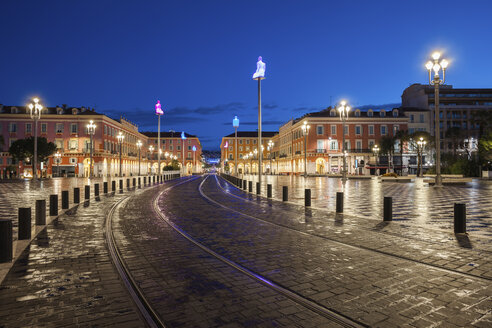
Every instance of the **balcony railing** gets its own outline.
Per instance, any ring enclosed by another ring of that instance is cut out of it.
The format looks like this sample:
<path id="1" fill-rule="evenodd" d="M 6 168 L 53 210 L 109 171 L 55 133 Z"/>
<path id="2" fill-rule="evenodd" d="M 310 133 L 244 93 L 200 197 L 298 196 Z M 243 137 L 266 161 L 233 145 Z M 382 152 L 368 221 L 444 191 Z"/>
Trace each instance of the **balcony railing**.
<path id="1" fill-rule="evenodd" d="M 325 153 L 328 151 L 325 149 L 316 149 L 316 152 L 319 153 Z"/>

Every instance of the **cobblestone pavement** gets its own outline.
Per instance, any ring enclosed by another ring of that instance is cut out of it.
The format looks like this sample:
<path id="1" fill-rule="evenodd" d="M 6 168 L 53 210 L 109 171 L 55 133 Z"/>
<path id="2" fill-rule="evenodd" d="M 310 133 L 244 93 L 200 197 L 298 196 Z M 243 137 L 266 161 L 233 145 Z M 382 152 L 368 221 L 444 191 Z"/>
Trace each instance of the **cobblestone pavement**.
<path id="1" fill-rule="evenodd" d="M 440 326 L 445 327 L 467 326 L 488 327 L 492 324 L 492 284 L 487 277 L 479 278 L 480 274 L 465 274 L 440 268 L 397 256 L 374 251 L 373 235 L 355 225 L 345 235 L 353 235 L 350 240 L 360 239 L 359 244 L 368 244 L 367 248 L 359 247 L 324 237 L 314 236 L 310 231 L 319 221 L 311 222 L 313 214 L 292 206 L 290 216 L 283 210 L 278 210 L 279 203 L 272 201 L 265 206 L 227 195 L 219 187 L 214 177 L 208 177 L 203 184 L 203 190 L 206 195 L 228 206 L 235 202 L 236 211 L 223 208 L 204 198 L 197 192 L 199 180 L 176 187 L 174 192 L 164 192 L 160 209 L 174 222 L 199 241 L 220 254 L 326 307 L 369 325 L 379 327 L 407 326 L 412 327 Z M 343 221 L 321 224 L 326 227 L 326 234 L 332 236 L 337 235 L 337 227 L 345 227 Z M 272 221 L 276 225 L 255 219 L 256 215 Z M 428 246 L 417 240 L 412 240 L 423 250 Z M 237 212 L 249 208 L 248 216 Z M 312 226 L 303 230 L 301 225 Z M 443 255 L 447 254 L 444 248 Z"/>
<path id="2" fill-rule="evenodd" d="M 313 207 L 335 210 L 336 192 L 344 190 L 344 213 L 369 219 L 382 217 L 383 196 L 393 197 L 393 205 L 394 219 L 432 228 L 438 228 L 448 230 L 453 229 L 453 209 L 454 203 L 465 203 L 467 207 L 467 230 L 476 235 L 481 235 L 492 237 L 492 181 L 474 179 L 472 183 L 454 186 L 450 185 L 442 188 L 429 187 L 422 179 L 415 179 L 415 183 L 391 182 L 381 182 L 379 178 L 365 179 L 350 179 L 343 185 L 340 178 L 316 177 L 276 176 L 265 175 L 263 179 L 262 195 L 266 197 L 266 183 L 272 184 L 273 198 L 282 200 L 282 186 L 289 186 L 289 200 L 295 203 L 304 204 L 304 188 L 311 188 Z M 257 176 L 245 175 L 244 179 L 257 182 Z M 256 193 L 256 182 L 253 187 Z"/>
<path id="3" fill-rule="evenodd" d="M 172 327 L 275 327 L 279 326 L 294 327 L 337 327 L 339 326 L 303 307 L 230 267 L 194 245 L 176 232 L 166 223 L 158 218 L 153 211 L 152 200 L 155 194 L 155 190 L 148 190 L 130 198 L 119 207 L 113 222 L 116 240 L 127 265 L 134 277 L 153 307 L 159 314 L 167 326 Z M 191 205 L 188 195 L 179 193 L 171 201 Z M 167 197 L 163 197 L 160 202 L 168 203 Z M 159 189 L 164 190 L 170 184 L 166 184 Z"/>
<path id="4" fill-rule="evenodd" d="M 68 190 L 70 206 L 73 206 L 73 188 L 80 187 L 80 200 L 84 201 L 84 185 L 91 185 L 91 193 L 93 196 L 93 184 L 100 183 L 100 191 L 102 195 L 103 188 L 102 183 L 109 180 L 109 190 L 111 190 L 111 179 L 101 178 L 90 179 L 86 178 L 54 178 L 52 179 L 35 181 L 31 180 L 9 180 L 0 183 L 0 216 L 4 219 L 12 219 L 14 229 L 13 234 L 14 240 L 17 239 L 18 211 L 18 207 L 31 207 L 34 221 L 34 215 L 35 203 L 37 199 L 45 199 L 47 203 L 47 210 L 49 207 L 49 195 L 54 194 L 58 194 L 59 198 L 58 205 L 61 210 L 61 194 L 63 190 Z M 115 178 L 117 182 L 120 178 Z"/>
<path id="5" fill-rule="evenodd" d="M 113 202 L 125 196 L 118 194 L 114 196 L 102 196 L 100 201 L 92 201 L 84 203 L 57 218 L 43 230 L 18 259 L 0 286 L 0 327 L 71 327 L 75 326 L 90 327 L 116 326 L 121 327 L 140 327 L 144 326 L 119 278 L 108 254 L 103 233 L 104 218 Z"/>

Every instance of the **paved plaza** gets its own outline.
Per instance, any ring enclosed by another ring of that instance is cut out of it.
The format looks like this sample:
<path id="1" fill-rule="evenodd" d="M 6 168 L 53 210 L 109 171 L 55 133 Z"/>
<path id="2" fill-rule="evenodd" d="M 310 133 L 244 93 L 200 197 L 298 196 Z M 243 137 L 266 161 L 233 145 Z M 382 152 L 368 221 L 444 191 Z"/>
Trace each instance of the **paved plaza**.
<path id="1" fill-rule="evenodd" d="M 429 188 L 419 180 L 414 183 L 390 183 L 377 180 L 349 180 L 344 186 L 339 179 L 266 176 L 264 182 L 273 184 L 273 199 L 244 192 L 216 175 L 206 175 L 181 178 L 158 185 L 103 196 L 81 204 L 62 214 L 43 230 L 18 258 L 0 285 L 0 327 L 122 326 L 140 327 L 146 324 L 117 273 L 109 256 L 103 227 L 112 206 L 119 202 L 112 217 L 115 240 L 128 270 L 151 307 L 167 327 L 337 327 L 342 324 L 327 313 L 333 313 L 345 320 L 344 326 L 403 327 L 490 327 L 492 323 L 491 203 L 492 185 L 487 181 L 475 181 L 470 185 L 447 187 L 441 189 Z M 1 184 L 3 214 L 15 219 L 15 206 L 34 206 L 35 199 L 76 186 L 82 187 L 87 181 L 74 179 L 44 181 L 41 187 L 28 182 Z M 452 232 L 453 202 L 467 203 L 468 234 L 456 235 Z M 393 196 L 394 222 L 382 222 L 382 196 Z M 344 214 L 334 214 L 336 191 L 345 192 Z M 312 188 L 312 208 L 303 207 L 304 188 Z M 289 185 L 289 202 L 280 202 L 282 185 Z M 230 262 L 253 273 L 255 277 L 246 275 Z M 272 287 L 271 283 L 290 293 L 286 294 Z"/>

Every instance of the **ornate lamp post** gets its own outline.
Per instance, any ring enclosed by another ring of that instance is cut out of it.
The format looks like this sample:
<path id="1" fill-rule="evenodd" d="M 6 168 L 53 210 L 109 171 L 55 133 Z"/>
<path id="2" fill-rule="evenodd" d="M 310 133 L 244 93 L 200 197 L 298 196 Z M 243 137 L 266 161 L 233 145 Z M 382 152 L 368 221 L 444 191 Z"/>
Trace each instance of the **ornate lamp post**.
<path id="1" fill-rule="evenodd" d="M 376 171 L 377 173 L 378 159 L 378 155 L 379 149 L 378 145 L 375 145 L 372 150 L 375 154 L 376 160 Z"/>
<path id="2" fill-rule="evenodd" d="M 164 113 L 161 107 L 160 100 L 158 100 L 155 106 L 156 115 L 158 116 L 158 148 L 159 150 L 161 149 L 160 144 L 160 118 Z M 161 175 L 160 158 L 160 151 L 158 153 L 158 173 L 159 177 Z"/>
<path id="3" fill-rule="evenodd" d="M 33 179 L 37 181 L 37 127 L 37 123 L 41 116 L 41 113 L 43 109 L 43 106 L 39 103 L 39 99 L 37 98 L 33 98 L 33 102 L 28 104 L 28 107 L 30 112 L 30 116 L 34 123 L 34 148 L 33 169 Z"/>
<path id="4" fill-rule="evenodd" d="M 120 150 L 120 158 L 119 173 L 120 178 L 122 175 L 122 145 L 124 138 L 124 136 L 121 131 L 120 131 L 117 136 L 117 138 Z"/>
<path id="5" fill-rule="evenodd" d="M 423 155 L 423 151 L 425 147 L 426 143 L 425 139 L 424 141 L 422 136 L 421 138 L 420 136 L 420 140 L 418 141 L 417 142 L 419 153 L 419 162 L 418 173 L 420 174 L 416 175 L 422 177 L 423 175 L 422 168 L 423 162 L 422 164 Z"/>
<path id="6" fill-rule="evenodd" d="M 442 180 L 440 166 L 440 133 L 439 100 L 439 85 L 444 84 L 445 82 L 445 73 L 449 63 L 446 59 L 442 59 L 440 63 L 439 62 L 441 55 L 439 52 L 433 52 L 432 57 L 433 61 L 431 60 L 426 63 L 425 67 L 427 68 L 429 75 L 429 84 L 434 85 L 435 105 L 435 116 L 434 120 L 435 128 L 436 158 L 436 172 L 435 187 L 442 187 Z M 433 79 L 431 77 L 431 70 L 435 71 Z M 442 81 L 440 78 L 440 72 L 442 68 Z"/>
<path id="7" fill-rule="evenodd" d="M 274 144 L 272 140 L 269 140 L 267 150 L 268 148 L 270 160 L 270 174 L 271 176 L 273 171 L 272 164 L 272 153 L 271 155 L 273 147 Z"/>
<path id="8" fill-rule="evenodd" d="M 183 130 L 181 135 L 182 143 L 182 165 L 183 175 L 185 171 L 185 154 L 184 150 L 185 146 L 185 140 L 188 138 L 185 135 L 184 131 Z"/>
<path id="9" fill-rule="evenodd" d="M 88 125 L 87 124 L 88 133 L 90 136 L 90 157 L 89 176 L 91 178 L 93 178 L 93 135 L 95 134 L 95 130 L 96 126 L 93 122 L 92 119 Z"/>
<path id="10" fill-rule="evenodd" d="M 235 118 L 233 120 L 233 126 L 235 130 L 235 143 L 234 147 L 235 151 L 234 157 L 235 161 L 235 175 L 236 177 L 238 173 L 237 164 L 237 130 L 239 126 L 239 120 L 236 115 Z"/>
<path id="11" fill-rule="evenodd" d="M 346 158 L 345 134 L 345 123 L 348 117 L 348 114 L 350 110 L 350 108 L 346 103 L 346 101 L 342 101 L 339 106 L 338 109 L 342 123 L 342 143 L 343 149 L 342 147 L 343 155 L 343 163 L 342 180 L 344 183 L 347 179 Z"/>
<path id="12" fill-rule="evenodd" d="M 149 146 L 150 158 L 150 165 L 151 163 L 150 173 L 152 173 L 152 164 L 153 154 L 154 148 L 151 144 L 151 146 Z"/>
<path id="13" fill-rule="evenodd" d="M 304 121 L 303 125 L 301 126 L 303 137 L 304 135 L 304 158 L 305 156 L 304 163 L 304 176 L 306 179 L 307 175 L 307 137 L 309 133 L 310 126 L 307 123 L 307 121 Z"/>
<path id="14" fill-rule="evenodd" d="M 261 80 L 265 79 L 265 72 L 266 66 L 262 59 L 259 55 L 257 63 L 257 69 L 252 78 L 258 81 L 258 145 L 261 146 L 262 144 L 262 133 L 261 112 Z M 261 189 L 262 159 L 262 154 L 258 158 L 259 170 L 258 181 Z"/>
<path id="15" fill-rule="evenodd" d="M 56 157 L 57 167 L 57 176 L 60 177 L 59 165 L 61 157 L 61 154 L 58 152 L 54 154 L 55 159 Z"/>
<path id="16" fill-rule="evenodd" d="M 138 149 L 138 158 L 139 162 L 138 171 L 138 176 L 140 176 L 140 171 L 141 157 L 140 152 L 142 144 L 142 143 L 139 139 L 136 144 Z"/>

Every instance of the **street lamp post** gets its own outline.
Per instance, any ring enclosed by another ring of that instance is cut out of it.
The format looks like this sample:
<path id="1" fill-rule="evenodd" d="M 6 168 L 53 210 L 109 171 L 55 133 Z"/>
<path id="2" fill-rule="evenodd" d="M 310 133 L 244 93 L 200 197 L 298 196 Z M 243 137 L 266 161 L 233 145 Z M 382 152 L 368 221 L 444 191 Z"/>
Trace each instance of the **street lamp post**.
<path id="1" fill-rule="evenodd" d="M 307 175 L 307 136 L 309 133 L 310 126 L 307 123 L 307 121 L 304 121 L 304 123 L 301 128 L 304 138 L 304 176 L 306 179 Z"/>
<path id="2" fill-rule="evenodd" d="M 39 102 L 39 98 L 33 98 L 33 102 L 27 105 L 30 111 L 30 116 L 34 123 L 34 148 L 33 169 L 33 179 L 37 181 L 37 127 L 37 123 L 41 116 L 41 114 L 43 107 Z"/>
<path id="3" fill-rule="evenodd" d="M 377 169 L 378 163 L 378 155 L 379 149 L 378 145 L 375 145 L 372 150 L 373 150 L 374 154 L 375 152 L 376 162 L 376 169 L 375 173 L 377 173 L 378 167 Z"/>
<path id="4" fill-rule="evenodd" d="M 192 148 L 193 154 L 193 168 L 192 172 L 193 174 L 196 170 L 196 162 L 195 157 L 196 147 L 194 144 Z"/>
<path id="5" fill-rule="evenodd" d="M 61 154 L 58 152 L 53 155 L 55 156 L 57 163 L 57 176 L 60 177 L 59 165 L 61 157 Z"/>
<path id="6" fill-rule="evenodd" d="M 237 130 L 239 126 L 239 120 L 236 115 L 235 118 L 233 120 L 233 126 L 235 130 L 235 143 L 234 148 L 235 152 L 234 156 L 235 162 L 235 175 L 236 177 L 238 173 L 237 164 Z"/>
<path id="7" fill-rule="evenodd" d="M 157 134 L 158 140 L 158 149 L 160 150 L 161 149 L 160 144 L 160 118 L 164 113 L 161 107 L 160 100 L 158 100 L 155 106 L 156 115 L 158 116 L 158 136 Z M 158 152 L 158 173 L 159 177 L 161 173 L 160 162 L 160 152 L 159 150 Z"/>
<path id="8" fill-rule="evenodd" d="M 120 154 L 120 158 L 119 173 L 120 178 L 122 175 L 122 145 L 124 138 L 124 136 L 121 131 L 120 131 L 117 136 L 118 144 L 119 142 Z"/>
<path id="9" fill-rule="evenodd" d="M 149 146 L 150 158 L 150 162 L 151 166 L 150 169 L 150 173 L 152 173 L 152 164 L 153 154 L 154 148 L 151 144 L 151 146 Z"/>
<path id="10" fill-rule="evenodd" d="M 423 140 L 423 137 L 420 137 L 420 140 L 418 141 L 417 142 L 419 153 L 419 162 L 418 173 L 419 173 L 417 176 L 423 177 L 422 167 L 423 165 L 422 161 L 423 157 L 423 151 L 427 141 Z"/>
<path id="11" fill-rule="evenodd" d="M 273 147 L 274 144 L 272 140 L 269 140 L 268 144 L 268 148 L 267 149 L 269 150 L 270 164 L 270 174 L 271 176 L 273 171 L 272 164 L 272 153 L 271 155 Z"/>
<path id="12" fill-rule="evenodd" d="M 342 139 L 343 163 L 342 180 L 344 183 L 347 179 L 346 160 L 346 155 L 345 134 L 345 123 L 348 117 L 348 114 L 350 110 L 350 108 L 346 103 L 346 101 L 342 101 L 339 106 L 338 109 L 342 123 Z"/>
<path id="13" fill-rule="evenodd" d="M 261 110 L 261 80 L 265 79 L 265 72 L 266 66 L 262 59 L 260 55 L 257 62 L 257 69 L 253 76 L 253 79 L 258 81 L 258 145 L 261 146 L 262 144 L 262 133 Z M 262 161 L 262 154 L 260 154 L 258 158 L 259 169 L 258 182 L 261 189 L 261 177 L 262 171 L 261 173 Z"/>
<path id="14" fill-rule="evenodd" d="M 96 126 L 93 122 L 92 119 L 89 124 L 87 126 L 88 132 L 90 136 L 90 154 L 89 177 L 92 178 L 93 178 L 93 135 L 95 134 L 95 130 Z"/>
<path id="15" fill-rule="evenodd" d="M 432 57 L 433 61 L 431 60 L 426 63 L 425 67 L 427 68 L 429 75 L 429 84 L 434 86 L 435 104 L 434 108 L 435 112 L 434 125 L 435 123 L 435 132 L 436 154 L 436 170 L 435 187 L 442 187 L 442 180 L 440 166 L 440 134 L 439 91 L 439 85 L 440 85 L 445 83 L 445 73 L 448 66 L 448 62 L 446 59 L 442 59 L 440 63 L 439 62 L 441 55 L 439 52 L 433 52 Z M 431 74 L 431 70 L 435 71 L 434 72 L 434 76 L 432 80 Z M 440 78 L 440 72 L 442 68 L 442 81 Z"/>
<path id="16" fill-rule="evenodd" d="M 138 158 L 139 162 L 138 171 L 138 176 L 140 176 L 140 172 L 141 158 L 141 154 L 140 150 L 141 150 L 142 143 L 139 139 L 136 144 L 138 149 Z"/>

